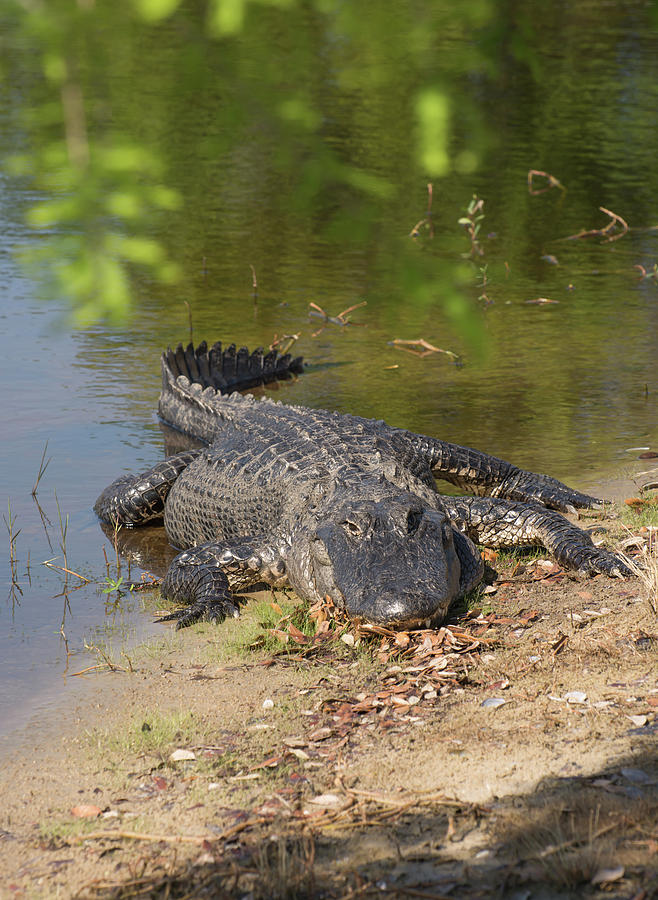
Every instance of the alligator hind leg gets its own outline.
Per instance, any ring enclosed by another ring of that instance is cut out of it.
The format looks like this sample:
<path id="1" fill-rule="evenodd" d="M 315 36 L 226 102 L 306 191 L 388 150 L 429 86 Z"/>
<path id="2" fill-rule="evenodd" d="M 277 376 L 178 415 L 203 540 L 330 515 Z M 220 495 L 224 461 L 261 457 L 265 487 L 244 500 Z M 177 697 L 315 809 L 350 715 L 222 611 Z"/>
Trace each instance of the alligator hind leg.
<path id="1" fill-rule="evenodd" d="M 620 577 L 632 573 L 621 558 L 606 550 L 595 546 L 587 533 L 570 522 L 560 514 L 535 504 L 521 503 L 488 497 L 452 497 L 443 496 L 441 500 L 456 526 L 475 542 L 489 547 L 502 548 L 544 546 L 560 564 L 588 575 L 599 573 Z"/>
<path id="2" fill-rule="evenodd" d="M 187 627 L 197 621 L 204 619 L 219 623 L 227 617 L 239 617 L 239 605 L 245 601 L 232 595 L 232 590 L 243 589 L 255 583 L 264 581 L 273 586 L 283 586 L 287 581 L 285 577 L 285 565 L 282 560 L 277 558 L 271 549 L 255 550 L 251 542 L 229 547 L 213 542 L 209 542 L 182 552 L 172 562 L 161 587 L 162 596 L 171 601 L 190 605 L 162 617 L 158 621 L 177 620 L 177 628 Z"/>
<path id="3" fill-rule="evenodd" d="M 94 506 L 94 510 L 101 520 L 113 526 L 122 525 L 137 525 L 163 516 L 166 499 L 172 486 L 181 473 L 197 458 L 201 450 L 195 449 L 185 451 L 169 457 L 143 473 L 136 475 L 124 475 L 119 477 L 101 493 Z"/>

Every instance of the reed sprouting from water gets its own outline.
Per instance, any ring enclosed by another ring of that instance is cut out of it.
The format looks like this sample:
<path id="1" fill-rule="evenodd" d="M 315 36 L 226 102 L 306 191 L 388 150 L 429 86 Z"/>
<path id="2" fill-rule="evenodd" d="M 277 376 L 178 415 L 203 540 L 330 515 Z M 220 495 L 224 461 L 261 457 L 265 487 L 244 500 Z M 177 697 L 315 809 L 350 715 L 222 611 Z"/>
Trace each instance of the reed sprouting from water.
<path id="1" fill-rule="evenodd" d="M 48 440 L 47 440 L 44 447 L 36 480 L 31 492 L 32 496 L 35 497 L 37 492 L 40 481 L 44 474 L 52 458 L 52 457 L 45 458 L 48 446 Z"/>
<path id="2" fill-rule="evenodd" d="M 16 539 L 20 533 L 20 529 L 16 530 L 16 519 L 12 512 L 10 499 L 8 499 L 8 511 L 7 516 L 2 515 L 7 529 L 9 540 L 9 553 L 12 588 L 12 593 L 17 589 L 22 594 L 18 581 L 17 566 L 18 562 L 16 550 Z"/>

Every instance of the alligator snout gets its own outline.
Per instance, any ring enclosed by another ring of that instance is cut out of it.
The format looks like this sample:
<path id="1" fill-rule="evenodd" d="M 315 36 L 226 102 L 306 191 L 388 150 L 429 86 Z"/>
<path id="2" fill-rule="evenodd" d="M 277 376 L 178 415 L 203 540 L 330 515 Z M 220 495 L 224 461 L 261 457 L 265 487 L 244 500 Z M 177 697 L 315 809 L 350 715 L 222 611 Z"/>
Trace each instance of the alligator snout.
<path id="1" fill-rule="evenodd" d="M 331 519 L 318 526 L 311 542 L 311 568 L 316 593 L 321 596 L 329 595 L 337 606 L 344 608 L 351 617 L 376 623 L 410 627 L 423 625 L 428 621 L 437 622 L 444 618 L 450 605 L 459 594 L 460 566 L 454 545 L 452 528 L 443 512 L 425 507 L 412 494 L 380 501 L 353 501 L 332 511 Z"/>

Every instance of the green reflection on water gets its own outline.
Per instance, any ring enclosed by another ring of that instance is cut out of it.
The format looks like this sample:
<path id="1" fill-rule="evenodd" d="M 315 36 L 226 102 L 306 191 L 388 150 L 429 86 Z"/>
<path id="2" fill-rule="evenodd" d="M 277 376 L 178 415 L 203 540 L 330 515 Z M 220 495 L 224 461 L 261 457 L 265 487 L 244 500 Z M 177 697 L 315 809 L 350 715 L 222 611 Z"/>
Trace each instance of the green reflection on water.
<path id="1" fill-rule="evenodd" d="M 294 400 L 349 410 L 487 449 L 563 477 L 604 471 L 625 441 L 635 445 L 655 435 L 657 283 L 650 273 L 658 258 L 656 223 L 658 124 L 658 49 L 648 7 L 643 2 L 597 3 L 534 5 L 511 2 L 358 2 L 166 4 L 84 4 L 60 0 L 46 8 L 17 6 L 2 39 L 7 124 L 3 152 L 23 151 L 24 183 L 43 189 L 42 202 L 31 211 L 37 248 L 58 275 L 57 290 L 71 294 L 82 319 L 134 309 L 125 341 L 136 341 L 138 360 L 128 362 L 135 395 L 154 392 L 158 351 L 188 334 L 187 299 L 193 314 L 195 336 L 267 344 L 281 333 L 300 333 L 300 351 L 322 365 L 300 384 Z M 389 348 L 392 339 L 422 339 L 464 357 L 463 369 L 441 356 L 420 359 Z M 333 315 L 366 299 L 352 319 L 368 327 L 328 325 L 314 337 L 320 323 L 307 317 L 311 300 Z M 607 226 L 599 207 L 613 210 L 632 226 L 629 234 L 607 243 L 605 234 L 564 241 L 579 232 Z M 465 229 L 457 224 L 475 193 L 484 201 L 476 254 Z M 526 184 L 530 168 L 552 173 L 568 190 L 531 194 Z M 80 340 L 98 349 L 122 332 L 116 324 L 113 332 L 94 331 Z M 543 297 L 557 304 L 527 305 Z"/>

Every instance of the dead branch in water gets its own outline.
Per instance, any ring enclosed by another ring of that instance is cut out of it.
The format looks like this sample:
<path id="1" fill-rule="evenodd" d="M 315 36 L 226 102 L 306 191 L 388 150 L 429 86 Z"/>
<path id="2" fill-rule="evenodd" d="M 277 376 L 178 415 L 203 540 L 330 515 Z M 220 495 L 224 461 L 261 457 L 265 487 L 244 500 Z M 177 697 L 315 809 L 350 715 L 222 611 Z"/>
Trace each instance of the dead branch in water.
<path id="1" fill-rule="evenodd" d="M 546 192 L 556 187 L 566 194 L 566 189 L 557 178 L 546 172 L 539 170 L 534 170 L 530 169 L 528 173 L 528 190 L 531 195 L 538 195 Z M 541 188 L 533 188 L 533 178 L 544 178 L 548 182 L 546 186 Z"/>
<path id="2" fill-rule="evenodd" d="M 430 238 L 434 238 L 434 228 L 431 209 L 433 196 L 433 187 L 431 183 L 427 183 L 428 198 L 428 202 L 426 214 L 412 229 L 409 236 L 415 239 L 420 236 L 420 229 L 424 227 L 428 229 Z"/>
<path id="3" fill-rule="evenodd" d="M 436 347 L 428 342 L 424 339 L 408 340 L 396 338 L 388 342 L 389 344 L 419 357 L 424 358 L 435 353 L 439 353 L 444 354 L 450 357 L 455 361 L 459 361 L 459 355 L 451 351 Z M 422 350 L 415 350 L 414 347 L 420 347 Z"/>
<path id="4" fill-rule="evenodd" d="M 289 352 L 289 351 L 294 344 L 300 337 L 300 333 L 290 334 L 285 334 L 280 337 L 275 333 L 272 341 L 269 346 L 269 350 L 273 350 L 277 349 L 283 355 Z"/>
<path id="5" fill-rule="evenodd" d="M 335 316 L 332 316 L 325 312 L 320 306 L 313 302 L 308 303 L 311 308 L 309 312 L 309 317 L 315 317 L 323 319 L 323 324 L 320 329 L 311 335 L 315 337 L 321 333 L 326 325 L 330 323 L 343 327 L 350 325 L 360 327 L 366 327 L 364 323 L 357 323 L 353 322 L 348 318 L 348 314 L 357 309 L 367 305 L 367 301 L 363 301 L 347 308 Z"/>
<path id="6" fill-rule="evenodd" d="M 84 583 L 90 583 L 92 580 L 84 576 L 65 566 L 53 565 L 53 560 L 47 560 L 43 562 L 43 565 L 51 569 L 56 570 L 62 571 L 66 574 L 72 575 L 80 579 Z"/>
<path id="7" fill-rule="evenodd" d="M 599 210 L 606 214 L 610 220 L 604 228 L 598 229 L 583 230 L 580 232 L 562 239 L 563 240 L 574 240 L 589 237 L 603 237 L 605 242 L 610 242 L 618 240 L 622 237 L 629 231 L 629 227 L 627 223 L 622 217 L 603 207 L 599 207 Z M 618 233 L 613 233 L 618 224 L 622 230 Z"/>

